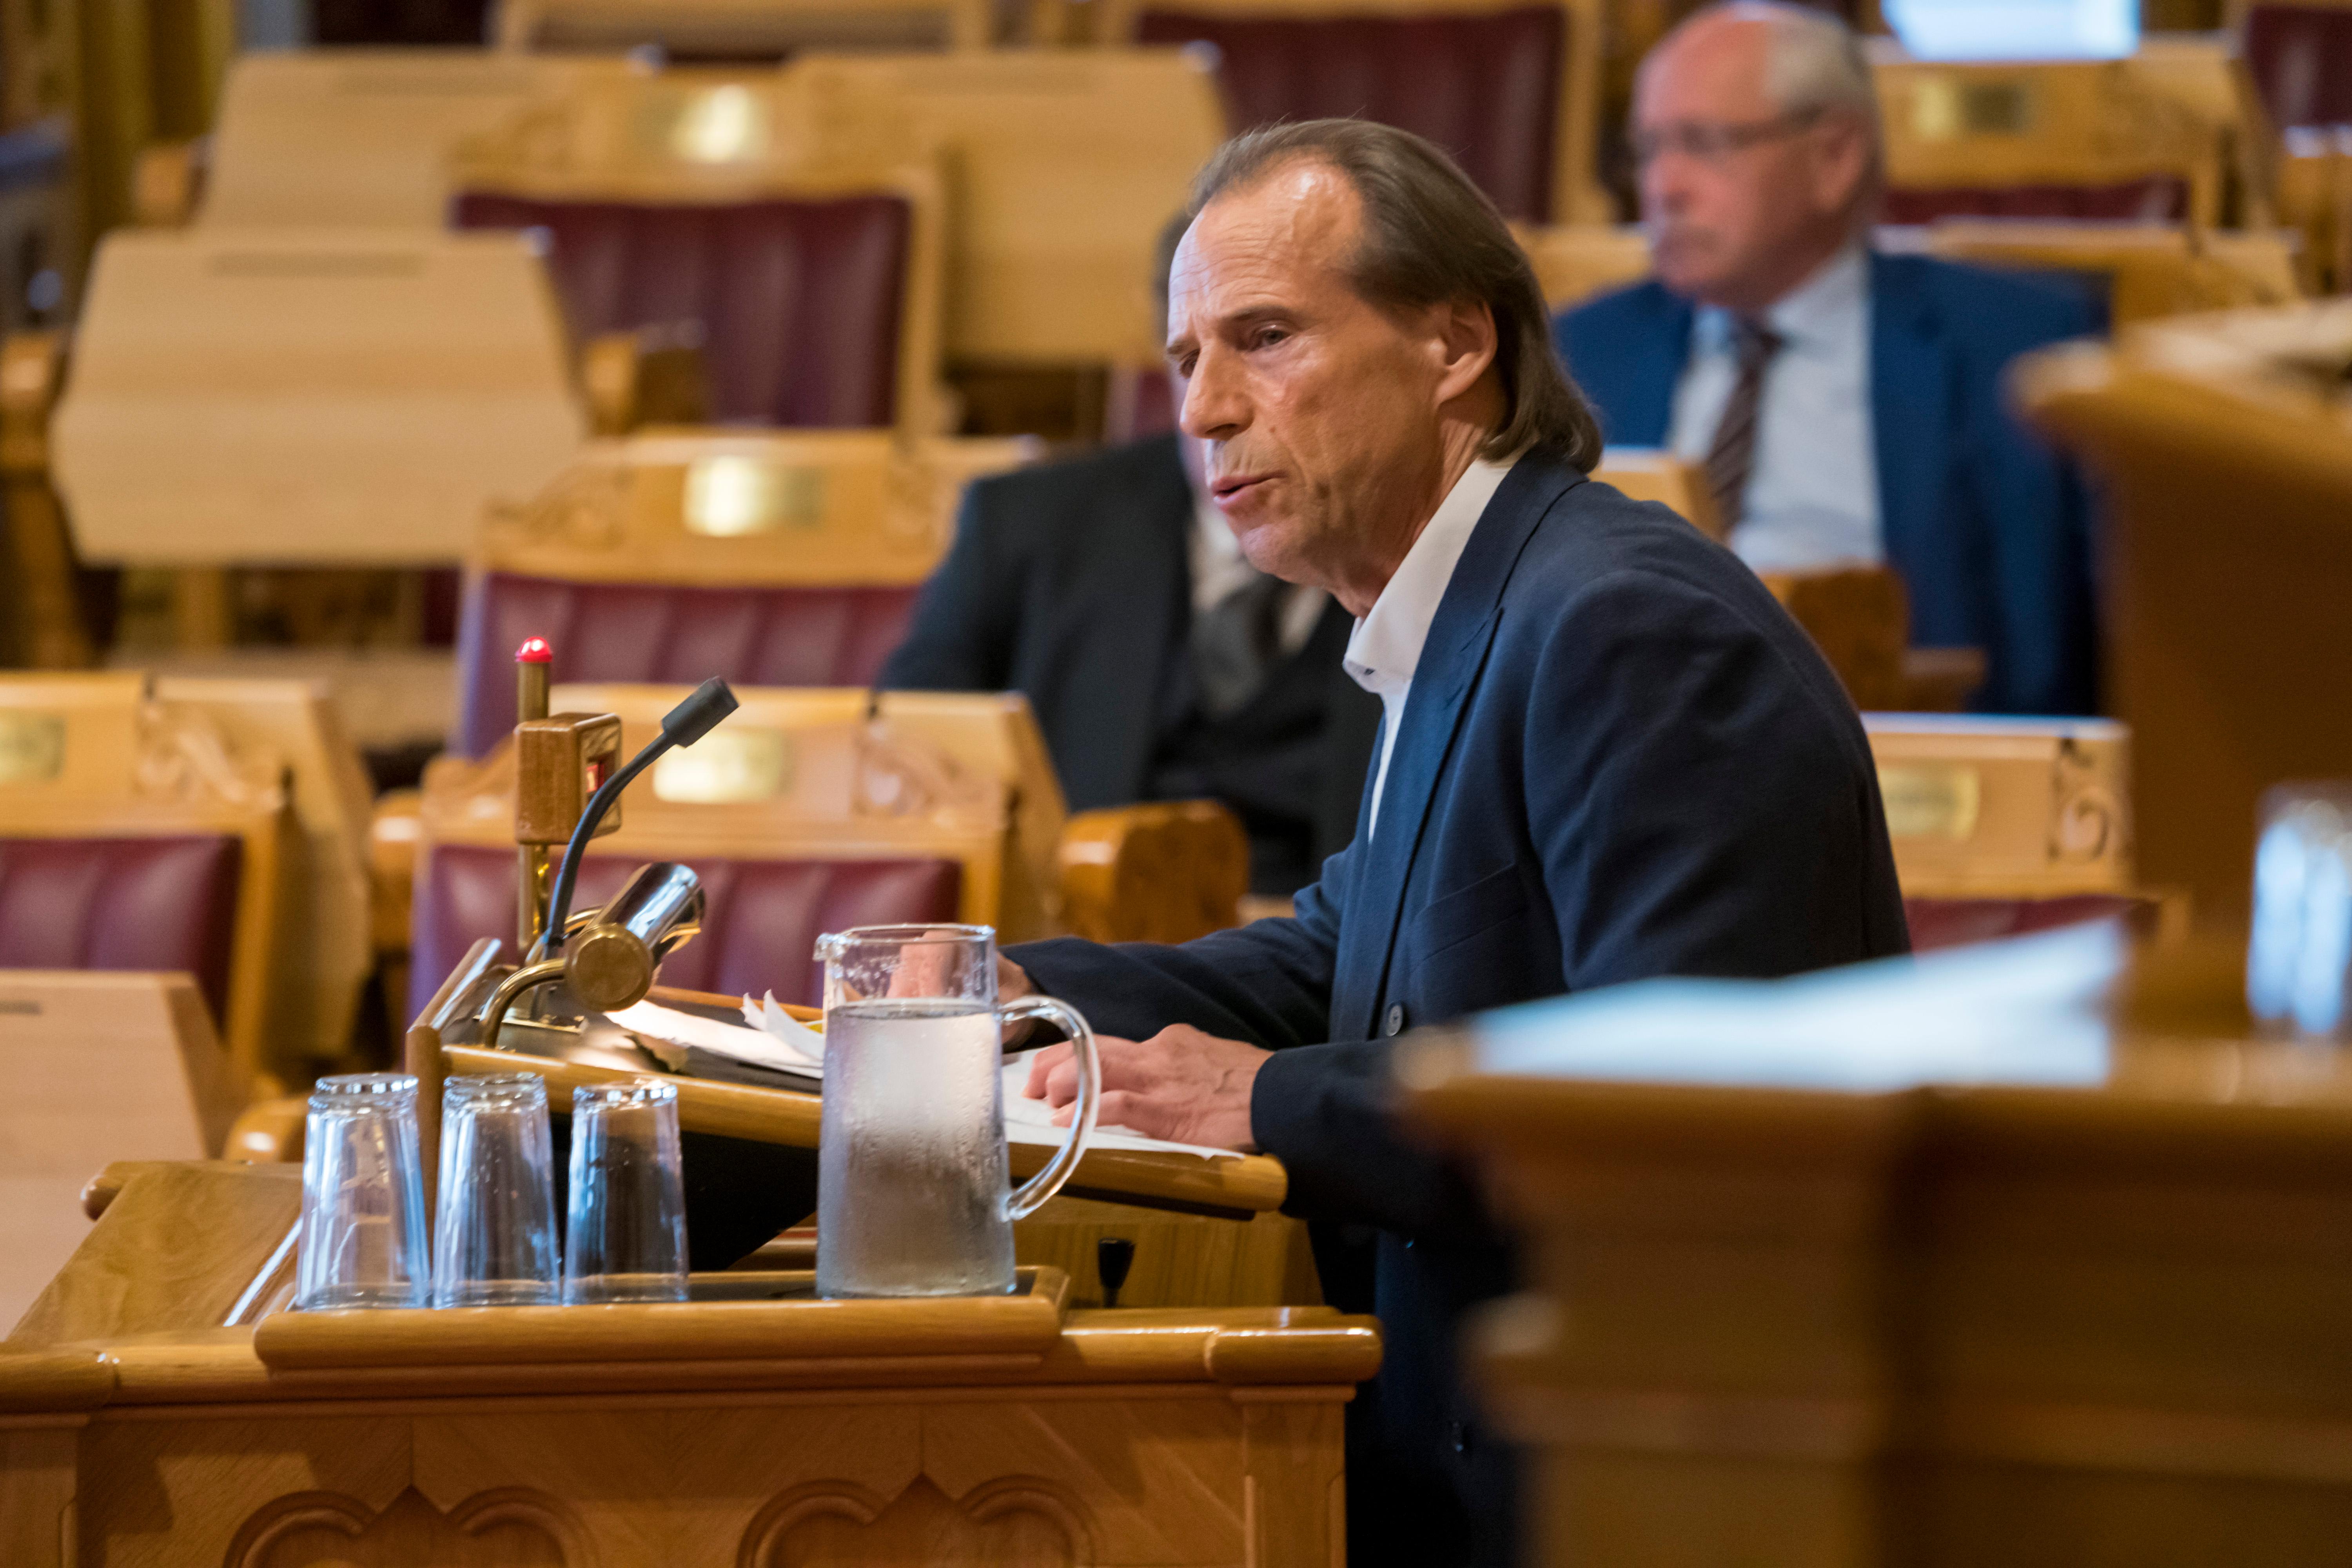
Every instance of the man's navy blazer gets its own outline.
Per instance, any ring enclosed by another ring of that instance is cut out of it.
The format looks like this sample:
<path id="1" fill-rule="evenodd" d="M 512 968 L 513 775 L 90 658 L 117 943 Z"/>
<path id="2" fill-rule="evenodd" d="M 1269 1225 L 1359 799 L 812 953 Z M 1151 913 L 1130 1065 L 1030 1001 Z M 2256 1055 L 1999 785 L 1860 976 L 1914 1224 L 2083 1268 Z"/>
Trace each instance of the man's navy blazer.
<path id="1" fill-rule="evenodd" d="M 1288 1212 L 1314 1220 L 1379 1227 L 1371 1300 L 1386 1328 L 1386 1363 L 1362 1406 L 1374 1430 L 1350 1426 L 1352 1563 L 1509 1562 L 1514 1467 L 1507 1451 L 1482 1438 L 1454 1361 L 1461 1312 L 1512 1287 L 1509 1256 L 1461 1169 L 1405 1136 L 1391 1118 L 1390 1036 L 1507 1004 L 1659 975 L 1775 976 L 1905 952 L 1908 941 L 1869 746 L 1850 701 L 1811 643 L 1742 563 L 1662 506 L 1635 502 L 1555 459 L 1530 455 L 1515 465 L 1475 528 L 1440 604 L 1410 689 L 1375 826 L 1360 816 L 1355 839 L 1297 900 L 1297 914 L 1174 946 L 1049 942 L 1011 950 L 1040 990 L 1075 1003 L 1100 1032 L 1139 1039 L 1177 1022 L 1272 1049 L 1253 1091 L 1254 1135 L 1289 1169 Z"/>
<path id="2" fill-rule="evenodd" d="M 2073 470 L 2022 426 L 2006 405 L 2002 374 L 2019 353 L 2103 330 L 2102 313 L 2084 297 L 2040 281 L 1924 257 L 1872 254 L 1870 379 L 1881 524 L 1887 557 L 1909 590 L 1914 644 L 1984 648 L 1989 676 L 1970 705 L 1988 712 L 2074 714 L 2096 710 L 2095 639 L 2088 507 Z M 1668 442 L 1674 394 L 1688 356 L 1695 308 L 1652 280 L 1601 297 L 1557 318 L 1554 340 L 1570 373 L 1596 406 L 1610 442 L 1656 447 Z"/>
<path id="3" fill-rule="evenodd" d="M 1048 466 L 979 479 L 967 489 L 953 545 L 919 598 L 906 639 L 887 662 L 877 683 L 886 689 L 1024 691 L 1032 703 L 1071 810 L 1087 810 L 1148 799 L 1155 749 L 1164 731 L 1171 664 L 1182 658 L 1191 615 L 1189 547 L 1196 505 L 1171 433 Z M 1352 621 L 1336 603 L 1328 606 L 1308 641 L 1270 679 L 1260 702 L 1320 710 L 1326 722 L 1307 779 L 1295 778 L 1276 759 L 1234 758 L 1225 773 L 1239 793 L 1274 802 L 1286 814 L 1303 806 L 1314 827 L 1311 866 L 1347 843 L 1381 705 L 1346 676 L 1340 661 Z M 1235 726 L 1244 735 L 1254 715 L 1246 709 Z"/>

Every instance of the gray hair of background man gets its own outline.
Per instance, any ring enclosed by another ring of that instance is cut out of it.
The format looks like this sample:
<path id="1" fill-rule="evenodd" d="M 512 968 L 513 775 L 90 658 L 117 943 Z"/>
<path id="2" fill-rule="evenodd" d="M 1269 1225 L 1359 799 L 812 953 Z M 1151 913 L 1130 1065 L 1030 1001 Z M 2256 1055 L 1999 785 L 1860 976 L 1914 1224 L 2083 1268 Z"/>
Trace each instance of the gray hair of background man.
<path id="1" fill-rule="evenodd" d="M 1727 0 L 1696 12 L 1675 27 L 1649 56 L 1656 59 L 1675 34 L 1704 18 L 1727 16 L 1759 22 L 1769 28 L 1764 84 L 1766 94 L 1781 114 L 1790 116 L 1834 115 L 1849 118 L 1864 135 L 1870 161 L 1864 194 L 1874 197 L 1883 184 L 1884 154 L 1879 105 L 1863 40 L 1834 14 L 1783 0 Z"/>
<path id="2" fill-rule="evenodd" d="M 1294 161 L 1327 163 L 1349 178 L 1362 203 L 1365 234 L 1347 269 L 1360 296 L 1383 310 L 1411 310 L 1470 300 L 1484 303 L 1493 314 L 1497 338 L 1496 364 L 1507 403 L 1504 424 L 1484 443 L 1479 455 L 1496 461 L 1531 449 L 1550 453 L 1589 473 L 1601 458 L 1601 437 L 1593 412 L 1561 366 L 1552 347 L 1546 303 L 1531 266 L 1496 206 L 1439 147 L 1410 132 L 1368 121 L 1328 119 L 1267 126 L 1235 137 L 1220 148 L 1196 177 L 1186 214 L 1188 221 L 1221 195 L 1243 188 Z"/>

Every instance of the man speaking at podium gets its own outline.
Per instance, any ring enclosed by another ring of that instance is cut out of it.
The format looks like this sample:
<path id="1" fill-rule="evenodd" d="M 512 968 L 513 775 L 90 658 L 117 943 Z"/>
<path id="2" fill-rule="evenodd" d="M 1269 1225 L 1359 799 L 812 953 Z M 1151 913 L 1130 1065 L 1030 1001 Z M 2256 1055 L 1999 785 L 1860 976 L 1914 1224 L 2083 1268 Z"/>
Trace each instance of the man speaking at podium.
<path id="1" fill-rule="evenodd" d="M 1105 1035 L 1103 1121 L 1186 1142 L 1264 1150 L 1289 1167 L 1289 1212 L 1320 1223 L 1319 1258 L 1342 1226 L 1376 1231 L 1369 1290 L 1327 1271 L 1334 1304 L 1379 1312 L 1388 1341 L 1383 1372 L 1349 1410 L 1349 1560 L 1357 1563 L 1510 1563 L 1517 1521 L 1512 1456 L 1483 1430 L 1456 1366 L 1463 1310 L 1511 1287 L 1509 1257 L 1465 1172 L 1413 1142 L 1391 1119 L 1389 1053 L 1402 1030 L 1514 1002 L 1657 975 L 1770 976 L 1905 952 L 1906 934 L 1867 742 L 1837 679 L 1747 567 L 1671 513 L 1586 479 L 1600 449 L 1593 416 L 1552 355 L 1538 285 L 1496 210 L 1440 151 L 1405 132 L 1356 121 L 1272 126 L 1229 142 L 1202 174 L 1172 276 L 1168 353 L 1183 384 L 1182 429 L 1205 443 L 1211 492 L 1255 566 L 1328 591 L 1357 617 L 1346 665 L 1385 709 L 1354 839 L 1297 899 L 1297 913 L 1177 946 L 1047 942 L 1009 951 L 1006 994 L 1038 990 L 1073 1001 Z M 1075 1089 L 1066 1047 L 1039 1058 L 1030 1091 L 1065 1104 Z"/>

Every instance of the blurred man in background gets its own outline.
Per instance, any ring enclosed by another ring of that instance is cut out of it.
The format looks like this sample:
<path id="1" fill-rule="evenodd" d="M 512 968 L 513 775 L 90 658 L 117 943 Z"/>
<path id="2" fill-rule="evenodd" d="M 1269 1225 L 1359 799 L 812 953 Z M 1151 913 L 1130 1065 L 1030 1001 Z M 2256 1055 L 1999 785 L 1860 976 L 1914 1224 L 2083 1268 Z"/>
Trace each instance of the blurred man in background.
<path id="1" fill-rule="evenodd" d="M 1631 137 L 1653 248 L 1653 279 L 1562 314 L 1554 335 L 1571 373 L 1597 405 L 1611 442 L 1666 447 L 1705 468 L 1733 548 L 1758 571 L 1886 563 L 1908 588 L 1916 644 L 1982 647 L 1989 671 L 1971 705 L 1986 712 L 2091 712 L 2096 700 L 2089 527 L 2074 475 L 2016 421 L 2004 403 L 2002 372 L 2020 353 L 2100 330 L 2097 313 L 2081 299 L 2026 279 L 1922 257 L 1877 254 L 1868 241 L 1884 175 L 1875 93 L 1856 38 L 1834 17 L 1799 6 L 1745 0 L 1700 12 L 1664 38 L 1641 68 Z"/>

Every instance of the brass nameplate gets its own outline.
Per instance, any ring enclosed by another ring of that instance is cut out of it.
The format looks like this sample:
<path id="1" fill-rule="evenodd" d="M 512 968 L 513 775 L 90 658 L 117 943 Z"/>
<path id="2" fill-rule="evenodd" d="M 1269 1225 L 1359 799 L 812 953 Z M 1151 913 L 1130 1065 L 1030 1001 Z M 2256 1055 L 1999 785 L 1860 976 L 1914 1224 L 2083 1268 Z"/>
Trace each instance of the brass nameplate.
<path id="1" fill-rule="evenodd" d="M 2024 135 L 2032 128 L 2032 97 L 2029 84 L 2021 80 L 1995 81 L 1969 80 L 1952 76 L 1935 76 L 1919 81 L 1914 90 L 1910 115 L 1912 134 L 1921 142 L 1939 142 L 1980 135 Z"/>
<path id="2" fill-rule="evenodd" d="M 752 803 L 772 800 L 791 788 L 794 773 L 793 750 L 783 731 L 724 723 L 689 749 L 669 751 L 655 763 L 652 777 L 654 797 L 664 802 L 702 805 Z"/>
<path id="3" fill-rule="evenodd" d="M 787 528 L 813 528 L 822 521 L 824 510 L 824 470 L 815 468 L 782 466 L 737 456 L 716 456 L 695 460 L 688 469 L 683 507 L 685 527 L 690 533 L 720 538 L 759 535 Z"/>
<path id="4" fill-rule="evenodd" d="M 661 113 L 668 105 L 655 107 L 641 131 L 653 150 L 688 163 L 713 164 L 758 161 L 768 156 L 773 140 L 767 104 L 751 88 L 730 84 L 695 93 L 677 107 L 674 116 Z"/>
<path id="5" fill-rule="evenodd" d="M 42 783 L 57 778 L 62 771 L 65 758 L 66 722 L 60 715 L 32 712 L 0 712 L 0 784 Z"/>
<path id="6" fill-rule="evenodd" d="M 1963 764 L 1899 764 L 1880 766 L 1878 775 L 1890 838 L 1940 838 L 1964 842 L 1975 834 L 1981 804 L 1981 782 L 1977 769 Z"/>

